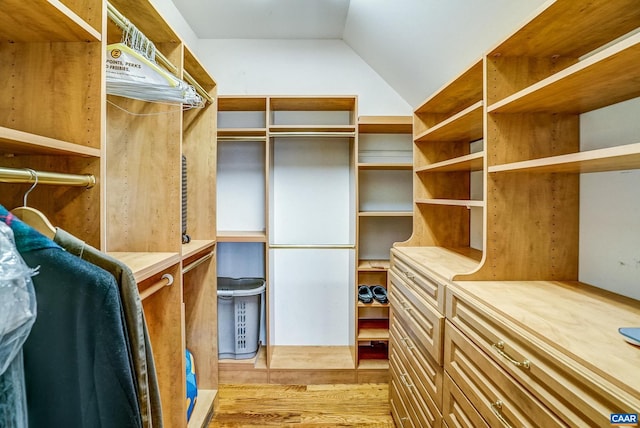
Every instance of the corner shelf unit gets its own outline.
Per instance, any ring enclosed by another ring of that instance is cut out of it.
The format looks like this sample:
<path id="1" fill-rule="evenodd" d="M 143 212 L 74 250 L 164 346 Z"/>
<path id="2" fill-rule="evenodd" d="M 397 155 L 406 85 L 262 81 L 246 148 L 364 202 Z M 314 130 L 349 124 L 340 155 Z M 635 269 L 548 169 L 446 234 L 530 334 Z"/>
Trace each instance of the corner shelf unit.
<path id="1" fill-rule="evenodd" d="M 483 214 L 486 159 L 484 141 L 483 60 L 478 60 L 467 70 L 429 98 L 414 111 L 414 224 L 412 237 L 397 246 L 429 246 L 442 247 L 464 254 L 470 249 L 481 247 Z"/>
<path id="2" fill-rule="evenodd" d="M 359 116 L 358 121 L 358 184 L 357 243 L 356 316 L 357 367 L 362 377 L 368 375 L 371 380 L 387 379 L 389 328 L 389 303 L 364 303 L 357 300 L 358 285 L 380 285 L 387 289 L 390 249 L 394 242 L 406 240 L 411 234 L 413 210 L 412 205 L 412 172 L 413 166 L 412 137 L 412 116 Z"/>

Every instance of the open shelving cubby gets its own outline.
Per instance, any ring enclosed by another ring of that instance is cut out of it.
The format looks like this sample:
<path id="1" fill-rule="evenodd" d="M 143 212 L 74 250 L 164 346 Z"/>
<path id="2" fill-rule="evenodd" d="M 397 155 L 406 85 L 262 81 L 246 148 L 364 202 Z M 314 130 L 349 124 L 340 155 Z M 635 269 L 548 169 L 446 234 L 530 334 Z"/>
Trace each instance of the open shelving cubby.
<path id="1" fill-rule="evenodd" d="M 360 285 L 379 285 L 387 289 L 390 249 L 394 242 L 404 241 L 411 235 L 412 223 L 412 167 L 412 116 L 359 116 L 358 121 L 358 154 L 357 165 L 358 177 L 357 202 L 358 206 L 357 221 L 357 266 L 355 290 L 356 296 Z M 357 364 L 359 381 L 366 379 L 374 380 L 387 379 L 389 327 L 389 303 L 362 303 L 356 297 L 356 324 Z"/>

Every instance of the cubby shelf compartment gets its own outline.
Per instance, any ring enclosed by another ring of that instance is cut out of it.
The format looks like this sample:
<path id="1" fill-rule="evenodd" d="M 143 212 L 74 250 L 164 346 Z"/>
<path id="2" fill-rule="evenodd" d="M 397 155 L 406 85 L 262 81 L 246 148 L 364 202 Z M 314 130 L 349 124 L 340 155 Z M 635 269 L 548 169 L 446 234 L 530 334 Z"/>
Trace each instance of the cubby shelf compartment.
<path id="1" fill-rule="evenodd" d="M 551 172 L 552 173 L 587 173 L 611 171 L 619 171 L 640 168 L 640 143 L 636 143 L 609 148 L 599 149 L 569 154 L 498 165 L 489 167 L 489 173 L 516 171 Z"/>
<path id="2" fill-rule="evenodd" d="M 483 102 L 479 101 L 451 117 L 419 134 L 415 138 L 415 142 L 440 141 L 456 141 L 463 140 L 472 141 L 482 138 L 483 134 Z"/>
<path id="3" fill-rule="evenodd" d="M 4 127 L 0 127 L 0 141 L 3 153 L 9 153 L 53 155 L 72 155 L 87 157 L 100 157 L 101 152 L 99 148 L 89 147 L 60 140 Z"/>
<path id="4" fill-rule="evenodd" d="M 546 112 L 579 114 L 640 96 L 640 69 L 636 66 L 640 61 L 640 32 L 621 41 L 567 68 L 488 106 L 488 113 L 519 113 Z"/>

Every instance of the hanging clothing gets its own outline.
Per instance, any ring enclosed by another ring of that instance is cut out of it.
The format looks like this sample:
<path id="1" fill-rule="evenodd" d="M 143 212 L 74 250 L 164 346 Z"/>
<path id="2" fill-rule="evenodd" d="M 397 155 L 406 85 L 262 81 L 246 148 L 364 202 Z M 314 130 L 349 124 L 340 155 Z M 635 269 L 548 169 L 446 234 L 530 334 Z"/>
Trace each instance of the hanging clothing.
<path id="1" fill-rule="evenodd" d="M 142 304 L 134 276 L 128 266 L 91 246 L 60 228 L 56 228 L 54 241 L 61 246 L 68 252 L 105 270 L 113 275 L 119 287 L 119 291 L 126 324 L 126 329 L 136 383 L 138 402 L 141 412 L 143 428 L 159 428 L 163 427 L 160 396 L 153 355 Z"/>
<path id="2" fill-rule="evenodd" d="M 14 242 L 12 230 L 4 223 L 0 221 L 0 427 L 7 428 L 25 428 L 28 424 L 22 347 L 29 334 L 36 317 L 36 298 L 31 279 L 35 271 L 29 268 L 19 254 Z"/>
<path id="3" fill-rule="evenodd" d="M 13 229 L 17 249 L 29 267 L 39 267 L 39 274 L 33 278 L 38 308 L 37 318 L 24 345 L 24 357 L 26 388 L 30 427 L 101 428 L 138 428 L 142 426 L 132 371 L 130 366 L 117 284 L 113 276 L 104 270 L 65 251 L 55 243 L 19 220 L 0 205 L 0 219 Z"/>

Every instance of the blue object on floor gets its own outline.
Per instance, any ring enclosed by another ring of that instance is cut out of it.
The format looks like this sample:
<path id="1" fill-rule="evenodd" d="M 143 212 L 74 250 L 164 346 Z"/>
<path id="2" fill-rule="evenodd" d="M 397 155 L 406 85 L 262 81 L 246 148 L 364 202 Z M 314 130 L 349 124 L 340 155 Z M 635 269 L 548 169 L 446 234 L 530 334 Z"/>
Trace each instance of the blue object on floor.
<path id="1" fill-rule="evenodd" d="M 198 390 L 197 388 L 196 373 L 195 364 L 192 353 L 187 349 L 186 352 L 186 385 L 187 407 L 187 422 L 190 418 L 196 403 Z"/>

